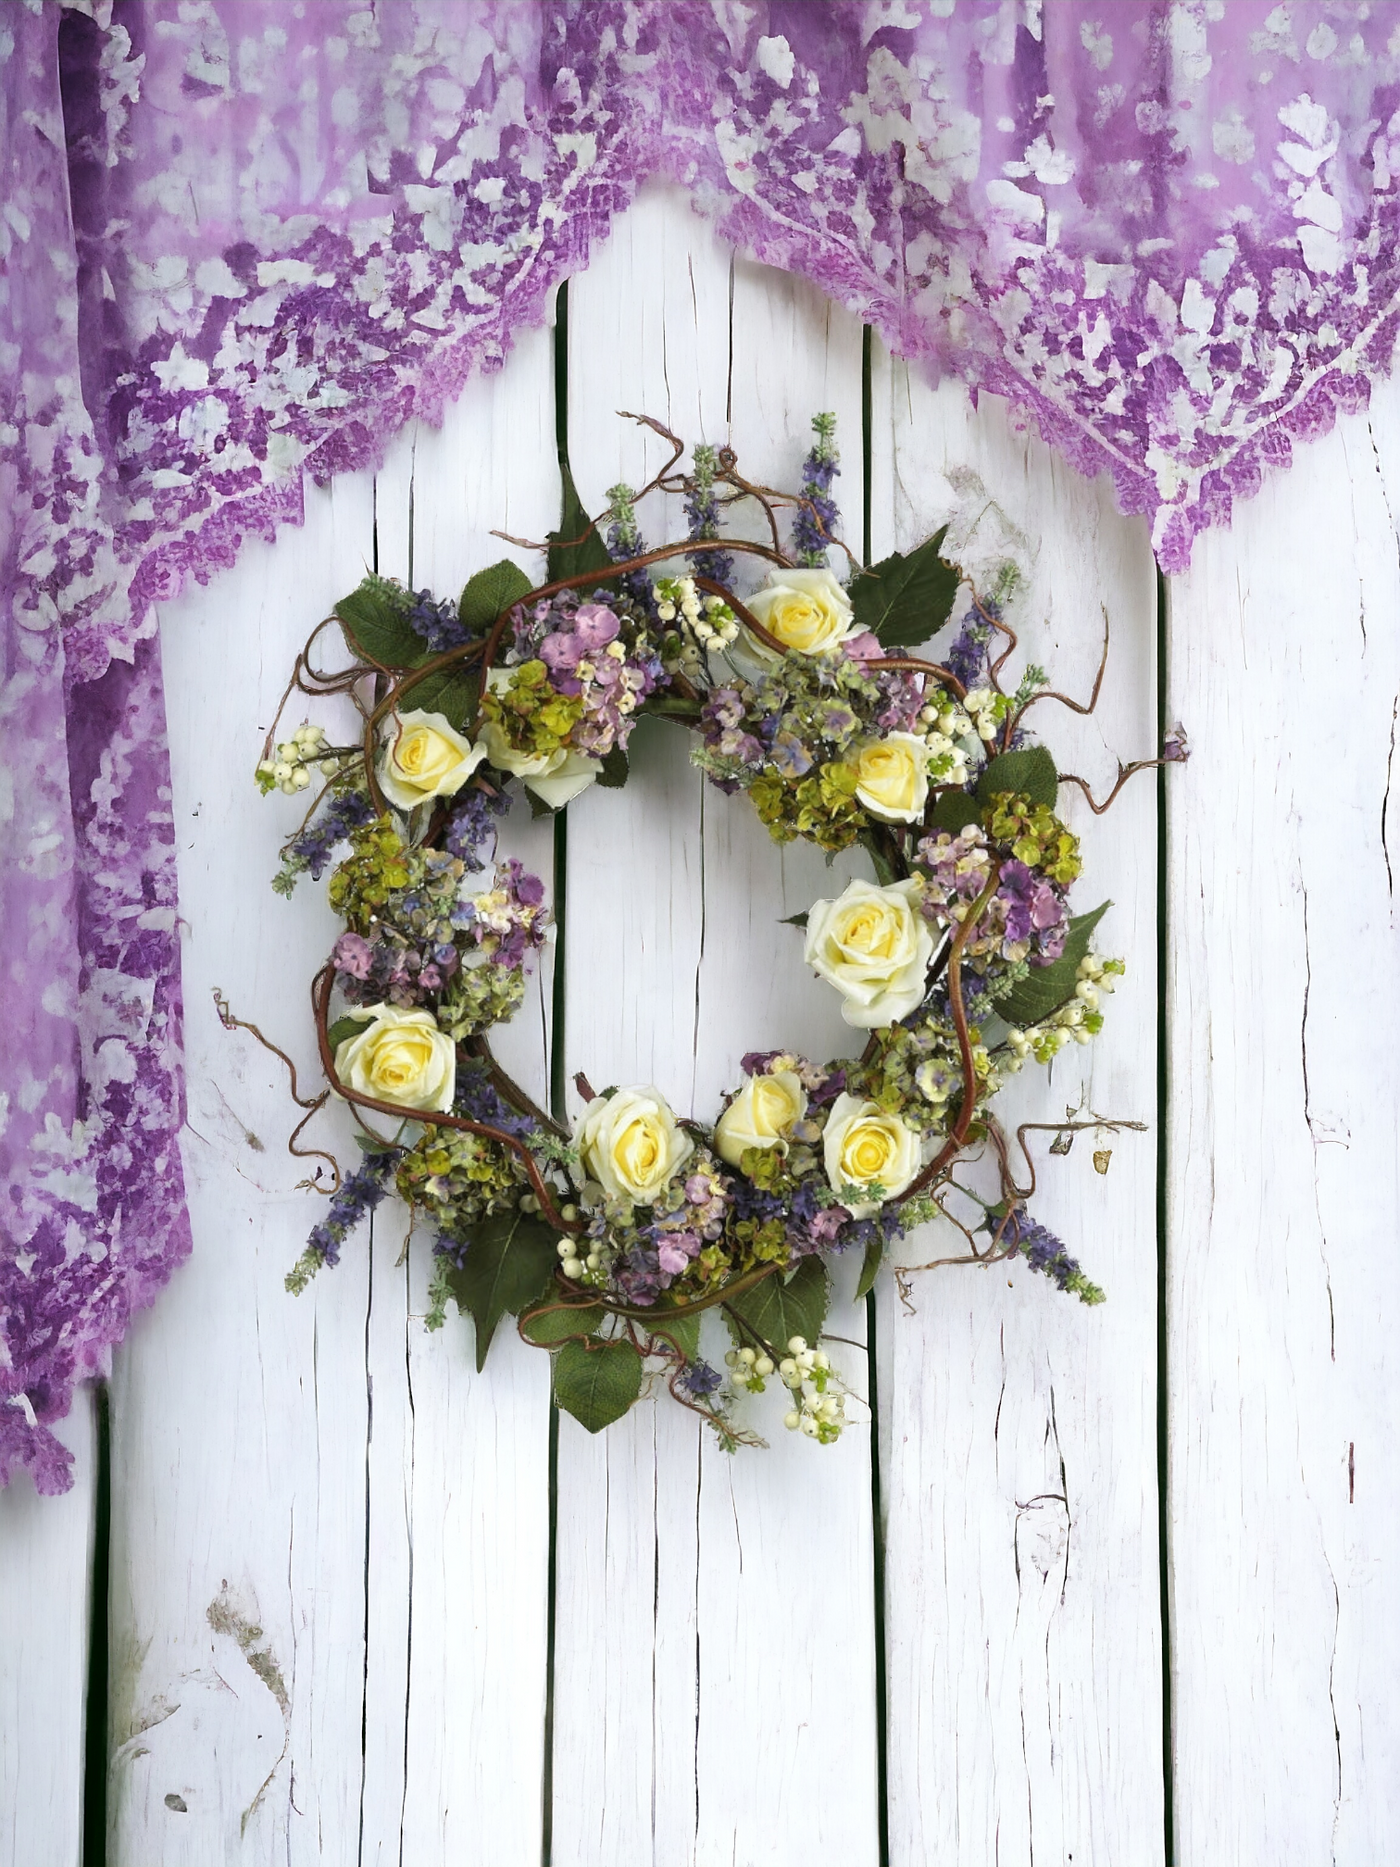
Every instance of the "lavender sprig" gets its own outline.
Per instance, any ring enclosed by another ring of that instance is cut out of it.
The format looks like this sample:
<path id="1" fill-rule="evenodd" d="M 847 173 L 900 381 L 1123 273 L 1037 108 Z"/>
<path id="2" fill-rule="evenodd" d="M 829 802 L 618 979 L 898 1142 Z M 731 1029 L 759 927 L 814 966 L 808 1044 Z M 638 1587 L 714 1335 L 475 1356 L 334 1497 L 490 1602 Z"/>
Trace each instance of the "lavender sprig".
<path id="1" fill-rule="evenodd" d="M 338 1264 L 341 1246 L 351 1231 L 376 1209 L 389 1190 L 390 1179 L 402 1152 L 396 1149 L 370 1154 L 356 1171 L 344 1177 L 332 1198 L 326 1219 L 311 1231 L 306 1248 L 285 1280 L 285 1286 L 291 1294 L 300 1294 L 320 1268 Z"/>
<path id="2" fill-rule="evenodd" d="M 1085 1277 L 1077 1261 L 1070 1256 L 1065 1244 L 1021 1208 L 1012 1213 L 1003 1232 L 1003 1242 L 1014 1245 L 1033 1270 L 1052 1278 L 1061 1291 L 1076 1296 L 1088 1306 L 1105 1301 L 1105 1292 Z"/>
<path id="3" fill-rule="evenodd" d="M 801 496 L 804 503 L 798 509 L 793 526 L 793 539 L 803 566 L 815 568 L 825 567 L 828 561 L 828 548 L 834 538 L 840 511 L 830 494 L 833 481 L 839 470 L 839 454 L 834 443 L 836 417 L 832 412 L 815 414 L 812 424 L 816 439 L 804 463 Z"/>
<path id="4" fill-rule="evenodd" d="M 281 869 L 271 885 L 278 894 L 290 897 L 301 874 L 309 872 L 313 880 L 319 880 L 336 845 L 348 839 L 353 831 L 373 822 L 377 814 L 366 793 L 357 787 L 341 791 L 328 790 L 311 818 L 283 848 Z"/>
<path id="5" fill-rule="evenodd" d="M 644 554 L 646 549 L 636 517 L 634 489 L 621 482 L 606 491 L 612 514 L 606 537 L 607 548 L 614 561 L 624 561 Z M 645 570 L 638 569 L 628 573 L 618 582 L 653 622 L 657 620 L 655 588 Z"/>
<path id="6" fill-rule="evenodd" d="M 711 445 L 696 443 L 693 452 L 694 477 L 685 505 L 691 540 L 717 539 L 720 534 L 720 508 L 714 485 L 719 466 L 717 452 Z M 693 571 L 728 587 L 732 582 L 733 560 L 729 553 L 716 551 L 697 555 L 692 560 Z"/>

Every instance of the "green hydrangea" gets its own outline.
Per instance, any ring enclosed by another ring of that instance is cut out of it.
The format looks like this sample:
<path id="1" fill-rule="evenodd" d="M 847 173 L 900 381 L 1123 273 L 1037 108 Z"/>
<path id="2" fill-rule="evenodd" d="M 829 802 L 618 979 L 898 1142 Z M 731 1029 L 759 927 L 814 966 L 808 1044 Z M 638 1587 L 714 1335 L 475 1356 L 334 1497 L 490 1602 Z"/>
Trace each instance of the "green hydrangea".
<path id="1" fill-rule="evenodd" d="M 1052 881 L 1067 885 L 1077 879 L 1082 869 L 1078 839 L 1046 805 L 1033 803 L 1026 796 L 998 792 L 991 798 L 986 817 L 988 833 L 995 841 L 1010 845 L 1013 855 L 1029 867 L 1038 869 Z"/>
<path id="2" fill-rule="evenodd" d="M 418 1142 L 403 1155 L 396 1173 L 396 1190 L 402 1199 L 430 1214 L 440 1232 L 461 1236 L 487 1216 L 514 1207 L 528 1181 L 523 1166 L 510 1148 L 489 1137 L 428 1124 Z"/>
<path id="3" fill-rule="evenodd" d="M 481 715 L 500 729 L 513 750 L 527 757 L 550 757 L 567 745 L 573 728 L 583 716 L 583 697 L 558 694 L 551 685 L 545 662 L 533 658 L 513 669 L 508 684 L 482 692 Z"/>
<path id="4" fill-rule="evenodd" d="M 524 1002 L 526 983 L 523 967 L 508 967 L 488 962 L 482 965 L 461 967 L 452 975 L 439 1001 L 436 1014 L 438 1025 L 456 1040 L 509 1020 Z"/>

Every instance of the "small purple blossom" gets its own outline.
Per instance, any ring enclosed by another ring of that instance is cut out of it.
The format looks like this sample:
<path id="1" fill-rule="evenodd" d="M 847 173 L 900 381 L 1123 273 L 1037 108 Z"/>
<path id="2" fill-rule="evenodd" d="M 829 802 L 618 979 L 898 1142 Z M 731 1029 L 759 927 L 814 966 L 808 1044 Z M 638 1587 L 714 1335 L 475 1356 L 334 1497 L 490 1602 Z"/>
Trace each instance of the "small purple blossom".
<path id="1" fill-rule="evenodd" d="M 704 1360 L 696 1360 L 687 1366 L 685 1370 L 677 1377 L 676 1386 L 685 1390 L 693 1399 L 703 1399 L 716 1392 L 722 1386 L 722 1378 L 719 1372 Z"/>
<path id="2" fill-rule="evenodd" d="M 469 632 L 460 620 L 457 604 L 449 599 L 437 601 L 427 589 L 415 593 L 406 617 L 410 625 L 435 655 L 463 645 L 471 638 Z"/>
<path id="3" fill-rule="evenodd" d="M 486 858 L 479 852 L 496 836 L 492 819 L 502 817 L 509 809 L 509 800 L 505 792 L 479 783 L 457 796 L 444 835 L 444 845 L 450 854 L 462 861 L 468 870 L 475 872 L 484 869 Z"/>

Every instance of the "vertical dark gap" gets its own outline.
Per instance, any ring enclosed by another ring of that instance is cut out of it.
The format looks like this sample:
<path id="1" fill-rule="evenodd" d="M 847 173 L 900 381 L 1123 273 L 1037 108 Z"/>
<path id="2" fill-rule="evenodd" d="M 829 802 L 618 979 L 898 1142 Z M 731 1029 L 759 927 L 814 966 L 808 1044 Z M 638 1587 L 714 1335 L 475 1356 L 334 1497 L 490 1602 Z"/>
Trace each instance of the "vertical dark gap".
<path id="1" fill-rule="evenodd" d="M 554 1702 L 557 1597 L 558 1411 L 551 1394 L 548 1430 L 548 1509 L 545 1690 L 542 1787 L 542 1867 L 550 1867 L 552 1854 Z M 553 818 L 553 908 L 556 928 L 549 1068 L 549 1108 L 556 1121 L 566 1122 L 565 1018 L 566 1006 L 567 808 Z M 561 468 L 568 464 L 568 282 L 561 283 L 556 299 L 553 361 L 556 443 Z"/>
<path id="2" fill-rule="evenodd" d="M 885 1531 L 881 1481 L 877 1303 L 874 1289 L 866 1295 L 867 1374 L 870 1415 L 870 1448 L 877 1772 L 877 1818 L 880 1867 L 889 1867 L 889 1847 Z M 872 506 L 871 475 L 873 451 L 872 384 L 872 329 L 863 330 L 861 391 L 862 407 L 862 559 L 867 565 L 872 559 Z"/>
<path id="3" fill-rule="evenodd" d="M 366 1397 L 366 1445 L 364 1479 L 364 1540 L 362 1626 L 363 1669 L 361 1691 L 361 1775 L 359 1798 L 357 1861 L 364 1862 L 365 1786 L 367 1777 L 369 1654 L 371 1599 L 370 1581 L 373 1400 L 371 1361 L 371 1332 L 374 1280 L 375 1216 L 371 1215 L 369 1223 L 369 1248 L 366 1269 L 366 1317 L 364 1335 L 364 1350 Z"/>
<path id="4" fill-rule="evenodd" d="M 109 1619 L 111 1492 L 110 1400 L 107 1384 L 102 1381 L 95 1389 L 96 1426 L 93 1566 L 92 1571 L 87 1683 L 85 1701 L 84 1770 L 82 1813 L 82 1867 L 105 1867 L 107 1856 L 108 1807 Z"/>
<path id="5" fill-rule="evenodd" d="M 862 351 L 862 451 L 863 468 L 862 491 L 862 561 L 868 565 L 872 558 L 872 496 L 871 473 L 873 451 L 872 368 L 873 330 L 867 325 L 863 330 Z"/>
<path id="6" fill-rule="evenodd" d="M 1156 1185 L 1157 1313 L 1157 1458 L 1160 1614 L 1162 1665 L 1162 1753 L 1165 1864 L 1174 1867 L 1174 1747 L 1170 1572 L 1168 1364 L 1169 1341 L 1167 1259 L 1168 1240 L 1169 1102 L 1170 1079 L 1167 992 L 1169 954 L 1168 841 L 1168 768 L 1157 769 L 1157 1056 Z M 1169 591 L 1161 569 L 1156 572 L 1156 658 L 1158 742 L 1163 744 L 1167 732 Z"/>
<path id="7" fill-rule="evenodd" d="M 400 1810 L 398 1867 L 404 1867 L 403 1853 L 410 1774 L 415 1559 L 413 1505 L 412 1494 L 416 1455 L 416 1412 L 414 1396 L 410 1329 L 406 1324 L 404 1334 L 405 1391 L 408 1407 L 409 1447 L 407 1538 L 407 1575 L 405 1641 L 405 1697 L 402 1753 L 403 1779 Z M 416 474 L 416 436 L 411 450 L 408 508 L 408 586 L 415 588 L 416 527 L 415 522 Z M 406 1313 L 411 1312 L 411 1272 L 406 1245 L 401 1255 L 403 1260 L 402 1284 Z"/>
<path id="8" fill-rule="evenodd" d="M 414 588 L 415 572 L 415 538 L 414 525 L 415 505 L 416 443 L 411 458 L 409 496 L 408 525 L 408 557 L 407 580 L 410 589 Z"/>

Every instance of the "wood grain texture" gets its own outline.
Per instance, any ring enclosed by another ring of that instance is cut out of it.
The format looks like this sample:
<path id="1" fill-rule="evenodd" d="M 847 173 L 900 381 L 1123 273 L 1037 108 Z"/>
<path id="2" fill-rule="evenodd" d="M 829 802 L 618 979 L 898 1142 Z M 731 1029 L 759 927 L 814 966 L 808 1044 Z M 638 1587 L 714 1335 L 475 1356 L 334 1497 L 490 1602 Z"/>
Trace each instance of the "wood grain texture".
<path id="1" fill-rule="evenodd" d="M 75 1459 L 73 1488 L 58 1498 L 39 1497 L 27 1476 L 0 1491 L 0 1863 L 5 1867 L 78 1867 L 82 1852 L 85 1715 L 93 1545 L 96 1443 L 94 1394 L 90 1388 L 78 1388 L 72 1413 L 56 1430 Z"/>
<path id="2" fill-rule="evenodd" d="M 1030 1138 L 1042 1182 L 1032 1208 L 1110 1294 L 1106 1306 L 1088 1310 L 1024 1267 L 937 1269 L 915 1282 L 909 1316 L 888 1284 L 879 1298 L 880 1417 L 885 1514 L 890 1857 L 892 1861 L 1150 1867 L 1163 1859 L 1159 1589 L 1155 1452 L 1155 1137 L 1130 1135 L 1078 1139 L 1068 1159 L 1046 1161 L 1046 1134 Z M 1059 690 L 1087 700 L 1101 651 L 1105 609 L 1112 623 L 1111 652 L 1100 705 L 1087 721 L 1047 702 L 1031 717 L 1061 763 L 1107 792 L 1116 763 L 1155 751 L 1154 571 L 1144 528 L 1117 515 L 1105 483 L 1087 484 L 1010 425 L 995 397 L 973 410 L 955 383 L 936 390 L 883 358 L 874 372 L 873 554 L 917 541 L 947 514 L 950 476 L 976 471 L 991 502 L 978 534 L 991 552 L 1003 521 L 1023 531 L 1036 557 L 1029 584 L 1010 616 L 1022 639 L 1007 681 L 1028 658 L 1044 664 Z M 1098 1041 L 1062 1052 L 1049 1074 L 1032 1065 L 1000 1098 L 1004 1122 L 1063 1120 L 1069 1108 L 1155 1121 L 1156 824 L 1153 779 L 1137 778 L 1104 818 L 1095 819 L 1071 787 L 1061 787 L 1060 810 L 1083 840 L 1086 873 L 1075 894 L 1079 911 L 1111 897 L 1099 948 L 1130 960 Z M 936 1227 L 905 1242 L 906 1263 L 966 1249 L 953 1229 Z M 1109 1174 L 1093 1171 L 1091 1149 L 1112 1146 Z"/>
<path id="3" fill-rule="evenodd" d="M 162 614 L 181 902 L 189 1109 L 184 1149 L 195 1249 L 155 1309 L 139 1317 L 115 1361 L 112 1388 L 110 1859 L 119 1867 L 235 1858 L 263 1863 L 356 1857 L 360 1815 L 365 1613 L 366 1259 L 363 1245 L 297 1301 L 282 1286 L 320 1209 L 296 1184 L 314 1163 L 292 1162 L 283 1147 L 293 1119 L 284 1069 L 245 1033 L 222 1030 L 211 995 L 222 988 L 237 1014 L 253 1018 L 315 1078 L 306 984 L 336 935 L 323 890 L 305 884 L 292 905 L 271 893 L 277 843 L 301 814 L 291 799 L 260 799 L 251 774 L 298 646 L 372 555 L 372 483 L 363 475 L 308 495 L 305 531 L 274 546 L 249 544 L 236 567 Z M 333 1110 L 318 1125 L 343 1160 L 352 1152 L 347 1114 Z"/>
<path id="4" fill-rule="evenodd" d="M 440 1334 L 424 1330 L 432 1237 L 425 1227 L 400 1265 L 407 1214 L 395 1201 L 376 1223 L 375 1282 L 368 1340 L 375 1406 L 369 1452 L 371 1626 L 367 1691 L 382 1738 L 367 1765 L 365 1863 L 451 1863 L 478 1858 L 511 1867 L 540 1859 L 549 1541 L 548 1360 L 519 1341 L 505 1318 L 483 1374 L 475 1373 L 472 1324 L 452 1307 Z M 537 538 L 558 519 L 559 481 L 555 454 L 552 332 L 543 329 L 521 337 L 506 372 L 470 386 L 438 431 L 419 425 L 407 434 L 375 484 L 380 569 L 444 596 L 456 595 L 473 572 L 507 555 L 540 575 L 539 557 L 491 537 L 494 528 Z M 547 1094 L 553 952 L 547 949 L 517 1018 L 493 1036 L 501 1061 L 536 1098 Z M 554 833 L 519 800 L 502 832 L 501 846 L 551 883 Z"/>
<path id="5" fill-rule="evenodd" d="M 442 434 L 405 433 L 378 481 L 358 475 L 308 499 L 307 529 L 272 548 L 254 546 L 211 590 L 171 606 L 163 619 L 180 853 L 191 1094 L 187 1159 L 196 1241 L 193 1259 L 120 1355 L 113 1390 L 112 1858 L 117 1867 L 188 1861 L 453 1861 L 478 1842 L 500 1863 L 539 1859 L 548 1545 L 548 1391 L 543 1359 L 506 1340 L 484 1378 L 471 1373 L 470 1327 L 454 1315 L 438 1341 L 424 1336 L 428 1240 L 401 1266 L 404 1217 L 395 1203 L 299 1301 L 281 1283 L 318 1211 L 280 1147 L 291 1121 L 283 1071 L 244 1035 L 224 1033 L 212 1011 L 214 985 L 308 1067 L 314 1055 L 305 984 L 335 938 L 323 885 L 305 884 L 291 907 L 268 890 L 280 825 L 297 806 L 257 797 L 251 767 L 294 653 L 316 619 L 372 565 L 426 582 L 448 592 L 504 550 L 486 532 L 498 520 L 539 528 L 557 511 L 549 332 L 522 342 L 511 373 L 469 387 Z M 500 1050 L 528 1085 L 545 1079 L 548 970 Z M 548 874 L 551 842 L 526 818 L 507 826 L 506 843 Z M 322 1117 L 343 1161 L 355 1156 L 344 1111 Z"/>
<path id="6" fill-rule="evenodd" d="M 1378 389 L 1370 413 L 1345 418 L 1235 515 L 1231 531 L 1202 537 L 1193 569 L 1172 587 L 1169 697 L 1190 732 L 1193 753 L 1170 804 L 1171 1067 L 1170 1266 L 1172 1612 L 1176 1718 L 1176 1818 L 1182 1859 L 1268 1860 L 1283 1867 L 1332 1861 L 1356 1867 L 1393 1858 L 1400 1819 L 1400 1566 L 1395 1539 L 1400 1487 L 1393 1437 L 1400 1404 L 1400 1260 L 1396 1253 L 1398 1091 L 1396 712 L 1400 680 L 1400 390 Z"/>
<path id="7" fill-rule="evenodd" d="M 825 1854 L 856 1866 L 877 1859 L 873 1606 L 869 1434 L 856 1429 L 830 1451 L 797 1441 L 782 1428 L 783 1395 L 772 1392 L 745 1405 L 773 1446 L 725 1460 L 695 1421 L 662 1397 L 593 1441 L 568 1418 L 560 1427 L 553 1835 L 553 1862 L 745 1863 Z M 639 729 L 634 779 L 622 796 L 590 793 L 570 808 L 566 1057 L 595 1083 L 653 1081 L 679 1110 L 712 1121 L 744 1050 L 786 1043 L 822 1058 L 851 1048 L 831 997 L 802 969 L 798 935 L 778 921 L 843 885 L 814 851 L 776 850 L 746 803 L 702 786 L 679 730 Z M 795 280 L 737 263 L 672 193 L 646 191 L 570 292 L 570 454 L 583 499 L 595 511 L 618 477 L 638 485 L 665 457 L 650 440 L 615 421 L 616 408 L 653 413 L 692 441 L 733 442 L 744 471 L 771 484 L 794 484 L 816 410 L 836 409 L 847 449 L 846 510 L 860 513 L 860 331 Z M 832 1328 L 863 1340 L 861 1312 L 838 1304 Z M 842 1350 L 853 1386 L 865 1392 L 864 1355 Z M 706 1338 L 716 1360 L 728 1344 L 717 1327 Z"/>

